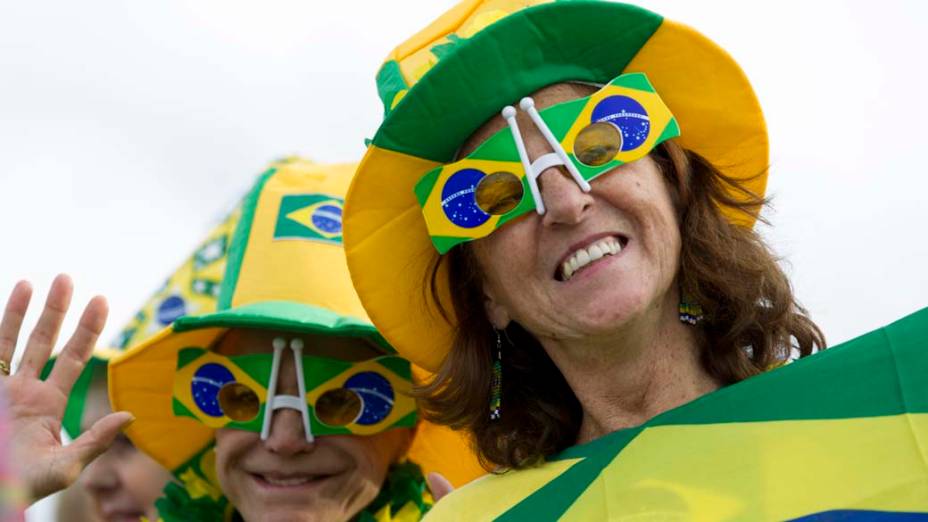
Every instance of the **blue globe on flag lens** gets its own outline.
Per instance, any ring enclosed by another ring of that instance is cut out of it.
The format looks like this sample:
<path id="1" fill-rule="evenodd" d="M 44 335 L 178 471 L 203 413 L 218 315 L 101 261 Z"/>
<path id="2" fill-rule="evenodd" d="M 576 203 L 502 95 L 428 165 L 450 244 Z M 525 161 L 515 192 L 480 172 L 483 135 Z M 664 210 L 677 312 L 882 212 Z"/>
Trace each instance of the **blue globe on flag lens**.
<path id="1" fill-rule="evenodd" d="M 216 363 L 207 363 L 197 369 L 191 382 L 191 392 L 195 403 L 202 412 L 212 417 L 222 417 L 224 414 L 218 402 L 218 393 L 225 384 L 235 381 L 234 375 L 225 367 Z"/>
<path id="2" fill-rule="evenodd" d="M 650 118 L 645 108 L 637 101 L 630 97 L 621 95 L 614 95 L 601 100 L 592 111 L 591 122 L 608 122 L 614 124 L 621 131 L 623 140 L 621 150 L 628 151 L 638 148 L 646 141 L 650 131 Z"/>
<path id="3" fill-rule="evenodd" d="M 441 208 L 449 220 L 456 225 L 463 228 L 473 228 L 481 225 L 490 219 L 490 215 L 478 207 L 475 196 L 476 185 L 486 176 L 482 171 L 475 169 L 463 169 L 450 176 L 442 189 L 441 199 Z"/>
<path id="4" fill-rule="evenodd" d="M 363 408 L 361 415 L 355 422 L 361 425 L 373 425 L 385 419 L 392 411 L 395 395 L 391 384 L 386 378 L 374 372 L 363 372 L 350 377 L 345 383 L 343 387 L 352 390 L 362 398 Z"/>

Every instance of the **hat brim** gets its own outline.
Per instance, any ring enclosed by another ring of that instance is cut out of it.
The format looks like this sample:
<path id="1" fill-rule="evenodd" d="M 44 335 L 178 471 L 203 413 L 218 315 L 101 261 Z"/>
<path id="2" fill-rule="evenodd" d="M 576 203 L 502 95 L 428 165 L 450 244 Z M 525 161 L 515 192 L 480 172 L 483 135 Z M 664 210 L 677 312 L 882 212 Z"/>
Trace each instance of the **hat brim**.
<path id="1" fill-rule="evenodd" d="M 131 411 L 137 418 L 125 431 L 135 445 L 166 468 L 173 471 L 183 467 L 214 439 L 214 430 L 191 418 L 175 416 L 172 399 L 178 351 L 189 346 L 211 346 L 228 328 L 265 328 L 332 336 L 364 338 L 392 352 L 378 332 L 368 323 L 336 314 L 324 309 L 288 302 L 264 302 L 235 308 L 203 316 L 183 318 L 148 341 L 121 354 L 109 363 L 109 392 L 114 411 Z M 474 457 L 463 434 L 420 420 L 408 456 L 426 472 L 439 471 L 457 487 L 485 473 Z M 413 368 L 417 379 L 426 379 L 424 371 Z"/>
<path id="2" fill-rule="evenodd" d="M 455 147 L 506 104 L 547 85 L 561 81 L 578 80 L 605 83 L 623 72 L 644 72 L 679 122 L 682 135 L 676 142 L 706 158 L 724 174 L 742 182 L 745 188 L 758 196 L 765 193 L 769 152 L 765 120 L 754 91 L 740 67 L 726 52 L 704 36 L 687 26 L 657 17 L 657 26 L 635 34 L 642 41 L 633 53 L 618 51 L 636 43 L 615 27 L 627 25 L 623 17 L 642 17 L 646 25 L 653 22 L 641 10 L 627 5 L 602 2 L 559 2 L 530 8 L 510 16 L 466 40 L 454 52 L 442 58 L 420 81 L 411 87 L 386 118 L 358 168 L 347 197 L 343 227 L 345 249 L 353 282 L 368 315 L 386 339 L 405 357 L 431 371 L 437 370 L 449 349 L 456 322 L 444 319 L 425 287 L 438 255 L 431 243 L 412 187 L 431 168 L 450 160 Z M 476 94 L 466 95 L 455 90 L 458 113 L 441 114 L 441 89 L 457 84 Z M 506 100 L 491 108 L 477 96 L 491 79 Z M 456 145 L 434 144 L 426 154 L 414 141 L 437 135 L 455 136 Z M 750 227 L 755 222 L 750 216 L 732 213 L 727 216 L 734 223 Z M 451 310 L 444 276 L 437 279 L 445 310 Z M 520 42 L 526 53 L 498 49 L 501 42 Z M 564 31 L 571 34 L 553 34 L 566 21 L 588 20 L 581 28 L 568 24 Z M 483 80 L 467 77 L 477 71 Z M 551 73 L 527 73 L 548 69 Z"/>

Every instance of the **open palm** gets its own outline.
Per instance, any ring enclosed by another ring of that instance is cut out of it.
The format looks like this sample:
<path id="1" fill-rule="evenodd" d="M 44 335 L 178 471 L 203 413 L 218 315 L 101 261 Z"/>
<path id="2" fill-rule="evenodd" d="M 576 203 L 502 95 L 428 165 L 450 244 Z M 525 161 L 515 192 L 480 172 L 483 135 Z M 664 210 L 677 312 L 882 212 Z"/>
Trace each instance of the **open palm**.
<path id="1" fill-rule="evenodd" d="M 72 443 L 64 447 L 60 436 L 61 422 L 71 388 L 88 360 L 106 320 L 107 310 L 106 300 L 98 296 L 88 303 L 73 334 L 60 353 L 48 380 L 39 380 L 41 371 L 51 355 L 71 299 L 72 285 L 70 278 L 63 275 L 57 277 L 52 285 L 42 313 L 26 344 L 19 366 L 13 375 L 0 375 L 0 390 L 8 401 L 12 450 L 21 477 L 33 502 L 73 483 L 85 466 L 108 447 L 119 432 L 133 417 L 126 412 L 116 412 L 102 418 Z M 28 282 L 20 282 L 14 289 L 7 303 L 0 325 L 0 360 L 9 364 L 15 350 L 24 316 L 33 292 Z"/>

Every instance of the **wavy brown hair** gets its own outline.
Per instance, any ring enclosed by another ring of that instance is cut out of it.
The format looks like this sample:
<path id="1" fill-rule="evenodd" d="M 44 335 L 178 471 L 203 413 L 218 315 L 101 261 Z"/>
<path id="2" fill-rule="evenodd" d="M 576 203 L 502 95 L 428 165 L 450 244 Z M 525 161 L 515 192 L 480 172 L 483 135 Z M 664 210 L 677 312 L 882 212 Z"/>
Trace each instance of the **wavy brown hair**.
<path id="1" fill-rule="evenodd" d="M 733 224 L 724 214 L 737 213 L 763 221 L 759 213 L 768 201 L 748 190 L 740 181 L 727 176 L 701 156 L 669 140 L 650 153 L 663 174 L 677 210 L 682 243 L 678 281 L 682 294 L 702 307 L 705 316 L 698 324 L 702 365 L 709 375 L 726 385 L 751 377 L 785 361 L 794 349 L 801 358 L 825 347 L 824 335 L 797 302 L 789 282 L 768 246 L 753 229 Z M 480 459 L 486 467 L 525 468 L 575 444 L 582 417 L 581 405 L 557 367 L 534 337 L 514 321 L 504 333 L 502 396 L 505 413 L 497 420 L 489 420 L 492 372 L 497 337 L 485 313 L 482 275 L 472 249 L 463 243 L 433 263 L 425 298 L 439 304 L 438 277 L 448 277 L 453 312 L 441 309 L 446 318 L 458 318 L 452 348 L 432 380 L 417 389 L 421 409 L 428 420 L 472 432 Z"/>

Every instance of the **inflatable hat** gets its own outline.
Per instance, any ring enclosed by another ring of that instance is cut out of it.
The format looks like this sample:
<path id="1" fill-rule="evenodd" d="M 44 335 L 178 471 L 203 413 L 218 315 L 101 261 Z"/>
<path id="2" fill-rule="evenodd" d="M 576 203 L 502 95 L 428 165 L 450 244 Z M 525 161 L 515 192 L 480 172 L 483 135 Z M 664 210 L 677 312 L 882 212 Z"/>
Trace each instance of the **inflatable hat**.
<path id="1" fill-rule="evenodd" d="M 137 419 L 125 431 L 134 444 L 176 475 L 191 498 L 217 501 L 227 508 L 215 475 L 214 431 L 221 426 L 267 433 L 270 411 L 282 407 L 302 409 L 306 436 L 341 433 L 363 435 L 394 427 L 416 427 L 416 406 L 408 394 L 412 370 L 408 362 L 398 357 L 368 319 L 352 287 L 341 243 L 342 200 L 356 165 L 320 165 L 294 158 L 274 165 L 260 177 L 242 204 L 240 220 L 229 245 L 225 273 L 219 286 L 217 310 L 212 313 L 178 318 L 166 329 L 114 359 L 109 366 L 110 399 L 114 410 L 130 410 Z M 269 355 L 224 356 L 211 349 L 232 328 L 261 329 L 332 338 L 355 338 L 383 356 L 359 363 L 324 362 L 317 358 L 296 367 L 301 388 L 305 371 L 305 401 L 274 393 L 280 353 L 289 348 L 300 358 L 302 347 L 280 338 L 274 339 L 274 363 Z M 360 394 L 361 414 L 343 425 L 328 422 L 322 414 L 316 384 L 323 381 Z M 417 438 L 427 432 L 433 439 L 418 452 L 422 455 L 441 447 L 456 459 L 454 475 L 468 480 L 481 473 L 472 459 L 468 463 L 460 455 L 469 453 L 460 437 L 419 422 Z M 367 387 L 351 385 L 360 365 L 381 377 Z M 255 401 L 239 401 L 239 385 L 250 389 Z M 440 463 L 417 462 L 426 470 L 442 468 Z M 246 420 L 238 409 L 253 406 L 253 412 Z M 382 393 L 368 397 L 370 385 Z M 391 396 L 388 407 L 384 407 L 383 396 Z M 369 413 L 375 419 L 369 423 L 365 421 Z M 232 398 L 225 402 L 227 387 Z"/>
<path id="2" fill-rule="evenodd" d="M 414 363 L 435 372 L 447 352 L 454 326 L 443 319 L 432 299 L 423 298 L 423 284 L 448 238 L 428 231 L 420 204 L 437 180 L 425 176 L 456 159 L 458 148 L 477 129 L 508 106 L 546 86 L 561 82 L 584 82 L 658 96 L 673 118 L 658 141 L 679 133 L 678 143 L 708 159 L 726 175 L 742 181 L 757 196 L 765 192 L 768 146 L 765 123 L 758 101 L 742 70 L 725 51 L 693 29 L 632 5 L 600 1 L 465 0 L 392 51 L 376 76 L 378 88 L 386 113 L 356 174 L 346 202 L 345 245 L 353 281 L 368 314 L 389 342 Z M 473 211 L 476 221 L 461 220 L 455 230 L 481 226 L 492 217 L 475 202 L 475 184 L 489 173 L 470 168 L 471 181 L 437 200 L 435 213 L 449 212 L 462 206 Z M 654 114 L 639 111 L 631 116 L 657 126 Z M 450 292 L 444 278 L 438 277 L 438 294 L 446 300 Z M 746 216 L 728 216 L 736 223 L 751 227 L 754 221 Z M 556 130 L 552 124 L 552 133 L 571 140 L 568 125 Z M 580 157 L 572 153 L 565 166 Z M 519 156 L 508 159 L 519 166 Z"/>
<path id="3" fill-rule="evenodd" d="M 226 254 L 231 237 L 240 216 L 240 208 L 237 207 L 222 220 L 197 247 L 194 252 L 160 287 L 119 331 L 117 338 L 107 347 L 97 347 L 86 367 L 73 386 L 61 425 L 72 440 L 79 435 L 87 394 L 95 375 L 100 376 L 107 362 L 128 347 L 136 345 L 151 337 L 182 316 L 215 312 L 219 288 L 225 269 Z M 45 366 L 43 378 L 47 376 L 54 363 L 54 358 Z"/>

